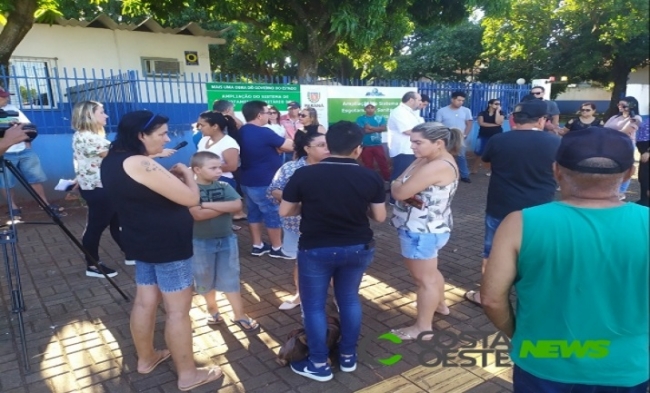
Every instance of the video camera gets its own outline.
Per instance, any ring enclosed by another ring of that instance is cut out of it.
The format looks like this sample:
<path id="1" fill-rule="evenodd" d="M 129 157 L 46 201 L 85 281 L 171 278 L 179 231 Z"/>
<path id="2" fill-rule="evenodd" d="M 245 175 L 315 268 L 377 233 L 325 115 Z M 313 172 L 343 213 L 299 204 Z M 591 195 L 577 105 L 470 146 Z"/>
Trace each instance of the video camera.
<path id="1" fill-rule="evenodd" d="M 0 108 L 0 138 L 3 138 L 6 131 L 10 128 L 16 123 L 19 123 L 19 113 L 16 111 L 6 111 Z M 22 123 L 23 129 L 29 137 L 28 142 L 32 141 L 38 136 L 38 131 L 36 125 L 29 123 Z"/>

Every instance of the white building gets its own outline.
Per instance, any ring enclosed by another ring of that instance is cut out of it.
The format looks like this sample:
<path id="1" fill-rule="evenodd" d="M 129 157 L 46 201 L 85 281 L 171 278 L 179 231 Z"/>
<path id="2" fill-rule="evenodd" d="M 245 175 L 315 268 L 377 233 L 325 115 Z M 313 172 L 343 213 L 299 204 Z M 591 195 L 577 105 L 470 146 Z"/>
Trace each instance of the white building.
<path id="1" fill-rule="evenodd" d="M 10 63 L 12 70 L 10 88 L 19 98 L 21 86 L 23 104 L 52 107 L 78 92 L 70 88 L 79 85 L 83 85 L 93 80 L 116 80 L 123 79 L 126 71 L 137 71 L 137 79 L 148 77 L 166 78 L 172 82 L 197 79 L 196 75 L 210 76 L 209 44 L 225 44 L 225 39 L 219 38 L 220 32 L 206 31 L 196 24 L 191 23 L 182 28 L 163 28 L 154 20 L 150 18 L 137 25 L 116 23 L 106 15 L 102 14 L 90 21 L 68 20 L 58 17 L 53 25 L 36 23 L 13 53 Z M 169 83 L 158 86 L 140 82 L 141 100 L 158 102 L 162 99 L 175 102 L 204 102 L 203 91 L 185 91 L 185 84 L 178 88 Z M 96 89 L 98 85 L 89 85 L 88 89 Z M 28 95 L 31 102 L 25 102 Z"/>

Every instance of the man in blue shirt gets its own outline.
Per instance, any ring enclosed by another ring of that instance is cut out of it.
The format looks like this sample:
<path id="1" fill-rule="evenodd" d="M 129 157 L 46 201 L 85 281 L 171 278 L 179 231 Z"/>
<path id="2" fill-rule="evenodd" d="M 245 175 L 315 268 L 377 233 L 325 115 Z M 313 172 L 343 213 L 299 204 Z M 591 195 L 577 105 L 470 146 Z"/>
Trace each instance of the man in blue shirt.
<path id="1" fill-rule="evenodd" d="M 247 123 L 239 129 L 240 138 L 241 182 L 241 187 L 245 197 L 248 211 L 248 220 L 253 244 L 251 255 L 256 256 L 261 256 L 268 253 L 275 258 L 292 259 L 282 252 L 282 240 L 281 223 L 278 212 L 278 206 L 266 197 L 266 190 L 272 181 L 273 177 L 282 164 L 281 152 L 288 152 L 293 150 L 293 141 L 279 136 L 270 128 L 264 127 L 268 122 L 268 105 L 262 101 L 251 101 L 243 104 L 242 111 Z M 261 234 L 263 221 L 266 228 L 271 244 L 263 243 Z"/>
<path id="2" fill-rule="evenodd" d="M 362 162 L 365 167 L 374 170 L 374 163 L 376 162 L 382 177 L 384 181 L 390 181 L 390 174 L 387 161 L 382 143 L 382 132 L 387 132 L 386 119 L 380 115 L 376 115 L 376 102 L 368 102 L 365 106 L 365 114 L 357 118 L 356 122 L 364 131 L 364 136 L 362 144 L 363 150 L 360 156 Z"/>

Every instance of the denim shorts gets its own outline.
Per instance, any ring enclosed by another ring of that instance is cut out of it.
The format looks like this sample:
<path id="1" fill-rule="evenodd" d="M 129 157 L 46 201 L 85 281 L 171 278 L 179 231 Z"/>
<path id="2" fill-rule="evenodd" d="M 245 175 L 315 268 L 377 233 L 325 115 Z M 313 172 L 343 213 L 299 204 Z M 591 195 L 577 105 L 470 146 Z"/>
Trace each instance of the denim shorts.
<path id="1" fill-rule="evenodd" d="M 189 259 L 163 263 L 149 263 L 136 260 L 136 285 L 157 285 L 161 292 L 169 293 L 181 291 L 192 286 L 193 281 L 192 276 L 192 258 Z"/>
<path id="2" fill-rule="evenodd" d="M 194 256 L 192 266 L 192 271 L 194 278 L 195 286 L 195 290 L 198 294 L 203 295 L 213 290 L 229 293 L 234 292 L 239 292 L 240 288 L 240 270 L 239 251 L 237 237 L 235 234 L 229 236 L 211 239 L 193 239 L 193 244 Z"/>
<path id="3" fill-rule="evenodd" d="M 494 236 L 497 229 L 503 219 L 498 219 L 486 214 L 485 219 L 485 230 L 484 243 L 483 258 L 488 258 L 491 251 Z"/>
<path id="4" fill-rule="evenodd" d="M 46 182 L 47 177 L 42 168 L 39 157 L 32 149 L 27 148 L 19 152 L 4 154 L 4 159 L 10 161 L 21 173 L 29 184 L 34 184 Z M 11 188 L 15 187 L 16 181 L 15 177 L 10 171 L 6 171 L 8 182 L 7 188 Z M 4 177 L 0 172 L 0 187 L 4 187 Z"/>
<path id="5" fill-rule="evenodd" d="M 401 246 L 401 253 L 404 258 L 416 260 L 425 260 L 437 258 L 439 250 L 446 245 L 450 237 L 450 233 L 428 233 L 412 232 L 402 229 L 398 229 L 398 235 Z"/>
<path id="6" fill-rule="evenodd" d="M 283 242 L 282 249 L 285 254 L 293 258 L 293 259 L 297 258 L 298 248 L 298 243 L 300 234 L 284 229 L 283 230 Z"/>
<path id="7" fill-rule="evenodd" d="M 241 187 L 246 199 L 247 213 L 247 219 L 249 223 L 260 223 L 263 221 L 267 228 L 281 228 L 281 221 L 279 215 L 279 205 L 275 204 L 273 201 L 266 197 L 266 192 L 269 187 L 250 187 L 241 185 Z"/>

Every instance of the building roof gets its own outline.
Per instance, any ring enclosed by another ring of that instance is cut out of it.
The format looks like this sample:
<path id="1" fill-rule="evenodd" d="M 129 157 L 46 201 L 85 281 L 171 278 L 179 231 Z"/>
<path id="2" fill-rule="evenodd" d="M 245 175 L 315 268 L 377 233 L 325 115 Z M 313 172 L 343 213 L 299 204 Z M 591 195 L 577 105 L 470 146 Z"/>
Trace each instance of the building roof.
<path id="1" fill-rule="evenodd" d="M 163 34 L 188 35 L 193 36 L 214 38 L 220 44 L 224 44 L 225 40 L 219 37 L 225 32 L 231 28 L 228 28 L 218 31 L 205 30 L 196 23 L 192 22 L 180 28 L 175 28 L 163 27 L 151 17 L 138 24 L 118 23 L 103 13 L 93 19 L 89 20 L 66 19 L 62 17 L 56 17 L 52 24 L 63 26 L 95 28 L 103 28 L 113 30 L 148 32 Z"/>

